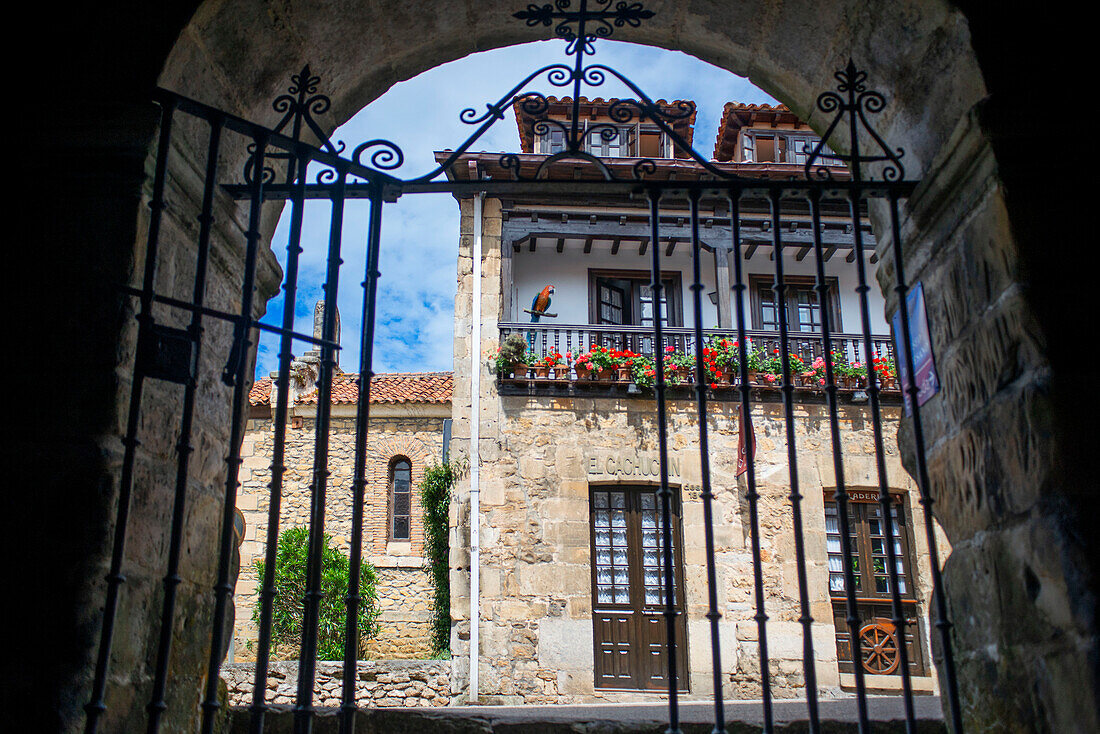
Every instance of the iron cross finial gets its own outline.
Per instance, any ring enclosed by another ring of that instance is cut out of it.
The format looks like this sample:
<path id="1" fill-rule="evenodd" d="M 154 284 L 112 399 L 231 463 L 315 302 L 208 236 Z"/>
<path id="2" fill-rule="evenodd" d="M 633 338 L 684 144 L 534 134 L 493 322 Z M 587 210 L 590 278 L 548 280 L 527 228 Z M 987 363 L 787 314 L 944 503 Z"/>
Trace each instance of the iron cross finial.
<path id="1" fill-rule="evenodd" d="M 614 28 L 627 26 L 638 27 L 642 21 L 654 17 L 654 12 L 644 8 L 642 3 L 611 0 L 592 0 L 597 9 L 589 9 L 589 0 L 580 0 L 578 9 L 572 10 L 572 0 L 555 0 L 541 5 L 530 3 L 525 10 L 515 13 L 513 17 L 525 21 L 528 26 L 550 26 L 556 21 L 555 34 L 570 43 L 566 53 L 593 54 L 594 50 L 592 42 L 598 38 L 605 38 L 612 35 Z"/>

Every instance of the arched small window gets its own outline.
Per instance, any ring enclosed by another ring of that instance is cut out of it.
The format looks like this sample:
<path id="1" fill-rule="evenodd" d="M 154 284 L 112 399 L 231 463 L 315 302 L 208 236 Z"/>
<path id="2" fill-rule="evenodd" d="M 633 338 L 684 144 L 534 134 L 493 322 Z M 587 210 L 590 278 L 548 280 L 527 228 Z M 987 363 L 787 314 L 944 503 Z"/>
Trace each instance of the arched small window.
<path id="1" fill-rule="evenodd" d="M 406 459 L 400 458 L 392 462 L 391 467 L 390 496 L 390 540 L 399 541 L 405 541 L 410 539 L 411 518 L 411 463 Z"/>

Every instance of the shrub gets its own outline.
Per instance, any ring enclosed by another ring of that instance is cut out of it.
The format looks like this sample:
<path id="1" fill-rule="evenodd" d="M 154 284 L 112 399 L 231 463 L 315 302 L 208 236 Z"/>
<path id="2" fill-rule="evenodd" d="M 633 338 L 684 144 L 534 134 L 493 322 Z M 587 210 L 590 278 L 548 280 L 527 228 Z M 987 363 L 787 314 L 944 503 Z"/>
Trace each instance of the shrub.
<path id="1" fill-rule="evenodd" d="M 283 531 L 278 540 L 274 577 L 275 594 L 272 605 L 271 658 L 276 659 L 295 659 L 300 653 L 303 610 L 307 581 L 308 527 L 293 527 Z M 342 660 L 344 655 L 346 600 L 349 585 L 350 563 L 347 555 L 331 545 L 331 536 L 326 534 L 322 542 L 319 616 L 317 642 L 317 658 L 321 660 Z M 376 591 L 377 573 L 372 564 L 363 562 L 360 574 L 360 603 L 357 616 L 360 635 L 357 653 L 363 655 L 363 643 L 380 632 L 380 626 L 376 620 L 380 613 Z M 265 560 L 259 559 L 254 562 L 257 574 L 262 581 L 265 571 Z M 253 611 L 253 621 L 259 625 L 260 609 L 258 604 Z"/>
<path id="2" fill-rule="evenodd" d="M 449 525 L 448 521 L 451 492 L 462 468 L 452 462 L 426 468 L 420 487 L 421 499 L 424 513 L 425 551 L 427 565 L 433 588 L 433 612 L 431 624 L 431 637 L 433 657 L 449 657 L 450 631 L 449 547 Z"/>

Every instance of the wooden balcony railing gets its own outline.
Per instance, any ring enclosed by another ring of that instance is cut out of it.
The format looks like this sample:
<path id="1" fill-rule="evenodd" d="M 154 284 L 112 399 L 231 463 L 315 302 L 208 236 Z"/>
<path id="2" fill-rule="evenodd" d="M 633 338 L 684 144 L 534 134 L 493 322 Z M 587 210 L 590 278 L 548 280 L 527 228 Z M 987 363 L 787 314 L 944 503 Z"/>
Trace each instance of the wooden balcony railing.
<path id="1" fill-rule="evenodd" d="M 501 342 L 510 334 L 517 333 L 524 337 L 534 352 L 541 357 L 552 349 L 563 355 L 570 351 L 575 355 L 588 351 L 593 344 L 611 349 L 631 351 L 653 357 L 658 352 L 664 353 L 669 346 L 693 355 L 695 348 L 694 330 L 686 327 L 665 327 L 661 344 L 655 348 L 651 327 L 644 326 L 598 325 L 574 325 L 539 323 L 499 323 Z M 788 342 L 790 351 L 800 356 L 808 364 L 824 353 L 821 334 L 812 332 L 789 332 Z M 831 336 L 833 350 L 843 353 L 850 364 L 868 362 L 862 335 L 840 333 Z M 751 330 L 745 332 L 753 349 L 762 347 L 769 355 L 780 346 L 778 332 Z M 894 356 L 893 341 L 888 335 L 873 335 L 873 356 Z M 736 330 L 708 329 L 704 331 L 706 337 L 721 336 L 736 341 Z"/>

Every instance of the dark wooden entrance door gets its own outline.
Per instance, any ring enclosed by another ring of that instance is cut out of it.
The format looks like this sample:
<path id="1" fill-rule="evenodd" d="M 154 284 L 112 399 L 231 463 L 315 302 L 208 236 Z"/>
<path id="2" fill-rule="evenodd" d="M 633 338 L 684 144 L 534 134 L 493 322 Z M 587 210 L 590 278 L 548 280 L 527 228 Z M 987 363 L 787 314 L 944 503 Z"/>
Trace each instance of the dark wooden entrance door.
<path id="1" fill-rule="evenodd" d="M 654 488 L 617 487 L 592 490 L 590 508 L 592 545 L 593 613 L 595 665 L 595 687 L 600 689 L 667 690 L 666 656 L 667 652 L 664 611 L 663 560 L 660 526 L 660 502 Z M 679 500 L 673 496 L 673 541 L 675 600 L 677 610 L 676 643 L 678 678 L 681 690 L 687 690 L 686 622 L 683 612 L 683 581 Z"/>

